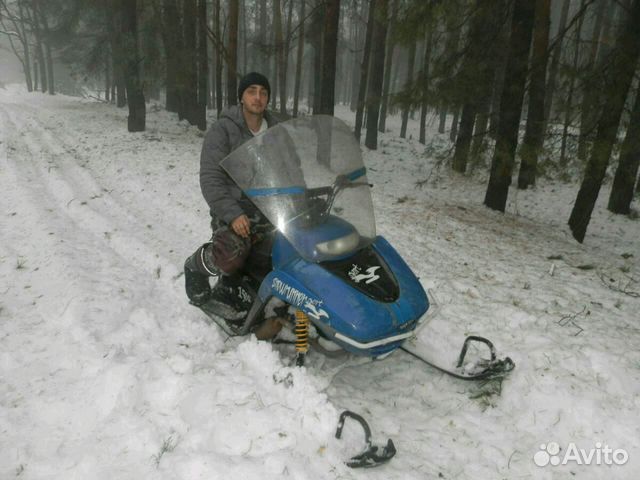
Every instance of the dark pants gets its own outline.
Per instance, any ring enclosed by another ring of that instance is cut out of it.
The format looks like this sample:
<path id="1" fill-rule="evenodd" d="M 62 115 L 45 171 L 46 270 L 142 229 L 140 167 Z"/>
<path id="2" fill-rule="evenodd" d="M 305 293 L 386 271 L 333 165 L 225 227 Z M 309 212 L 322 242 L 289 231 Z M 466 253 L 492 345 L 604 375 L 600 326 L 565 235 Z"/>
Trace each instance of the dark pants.
<path id="1" fill-rule="evenodd" d="M 212 221 L 213 234 L 211 240 L 200 247 L 187 261 L 187 267 L 204 275 L 210 276 L 225 275 L 231 276 L 244 270 L 261 277 L 265 276 L 271 269 L 271 250 L 273 242 L 272 228 L 264 225 L 252 225 L 251 239 L 245 239 L 235 234 L 229 226 L 224 225 L 220 226 Z"/>

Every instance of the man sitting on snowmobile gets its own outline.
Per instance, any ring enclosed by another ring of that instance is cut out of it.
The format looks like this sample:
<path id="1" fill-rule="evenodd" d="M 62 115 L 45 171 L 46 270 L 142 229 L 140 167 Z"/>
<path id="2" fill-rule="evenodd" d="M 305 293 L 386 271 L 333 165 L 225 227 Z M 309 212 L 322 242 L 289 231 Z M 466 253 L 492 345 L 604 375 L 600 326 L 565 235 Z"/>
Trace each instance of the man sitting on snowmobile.
<path id="1" fill-rule="evenodd" d="M 270 248 L 265 241 L 252 244 L 256 239 L 251 226 L 267 222 L 249 199 L 245 196 L 220 165 L 221 161 L 242 144 L 279 122 L 266 110 L 270 95 L 270 86 L 266 77 L 259 73 L 253 72 L 244 76 L 239 83 L 238 92 L 239 105 L 230 107 L 224 111 L 217 122 L 212 125 L 206 134 L 202 147 L 200 169 L 200 184 L 202 193 L 210 208 L 213 234 L 211 240 L 200 247 L 186 260 L 184 267 L 186 294 L 193 305 L 200 306 L 212 299 L 230 306 L 233 310 L 242 311 L 249 307 L 237 280 L 234 276 L 244 265 L 251 251 L 251 261 L 269 261 Z M 212 292 L 209 282 L 209 276 L 219 276 L 218 282 Z"/>

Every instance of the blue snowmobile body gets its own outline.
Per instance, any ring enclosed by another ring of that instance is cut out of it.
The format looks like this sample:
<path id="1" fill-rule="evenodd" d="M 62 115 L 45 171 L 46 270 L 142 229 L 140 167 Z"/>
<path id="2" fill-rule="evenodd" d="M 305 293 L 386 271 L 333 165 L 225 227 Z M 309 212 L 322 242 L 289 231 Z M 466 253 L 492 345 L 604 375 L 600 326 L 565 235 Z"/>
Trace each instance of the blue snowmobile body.
<path id="1" fill-rule="evenodd" d="M 381 236 L 376 233 L 372 199 L 360 148 L 349 127 L 334 117 L 320 115 L 293 119 L 275 126 L 242 145 L 222 161 L 221 165 L 268 222 L 268 227 L 274 231 L 269 268 L 261 273 L 244 272 L 238 294 L 246 308 L 236 312 L 240 317 L 222 317 L 214 301 L 199 306 L 230 335 L 245 335 L 256 330 L 265 318 L 266 308 L 273 299 L 279 299 L 295 322 L 297 364 L 303 364 L 309 338 L 309 323 L 314 325 L 320 337 L 349 352 L 374 358 L 381 358 L 399 349 L 444 372 L 465 380 L 475 380 L 505 375 L 515 366 L 509 358 L 498 360 L 492 343 L 483 337 L 469 336 L 464 342 L 455 371 L 440 366 L 409 347 L 406 342 L 423 322 L 430 307 L 429 299 L 419 280 L 395 249 Z M 482 369 L 469 372 L 465 358 L 470 342 L 485 344 L 491 357 L 477 364 Z"/>
<path id="2" fill-rule="evenodd" d="M 246 290 L 254 301 L 238 334 L 247 334 L 260 320 L 265 307 L 274 296 L 305 314 L 322 336 L 352 353 L 378 358 L 389 354 L 411 336 L 429 307 L 427 295 L 418 279 L 398 253 L 383 237 L 376 235 L 372 201 L 360 150 L 349 128 L 341 121 L 329 116 L 315 116 L 291 120 L 278 125 L 240 147 L 222 162 L 222 166 L 276 229 L 271 254 L 272 269 L 262 280 L 257 291 Z"/>
<path id="3" fill-rule="evenodd" d="M 393 351 L 412 335 L 420 319 L 429 307 L 428 298 L 418 279 L 396 251 L 383 237 L 377 236 L 373 243 L 343 259 L 318 263 L 305 260 L 284 236 L 277 234 L 272 253 L 273 269 L 263 280 L 258 293 L 261 302 L 267 302 L 271 297 L 275 297 L 305 312 L 323 335 L 349 352 L 374 357 L 380 357 Z M 329 218 L 325 224 L 305 234 L 306 240 L 320 242 L 346 227 L 336 218 Z"/>

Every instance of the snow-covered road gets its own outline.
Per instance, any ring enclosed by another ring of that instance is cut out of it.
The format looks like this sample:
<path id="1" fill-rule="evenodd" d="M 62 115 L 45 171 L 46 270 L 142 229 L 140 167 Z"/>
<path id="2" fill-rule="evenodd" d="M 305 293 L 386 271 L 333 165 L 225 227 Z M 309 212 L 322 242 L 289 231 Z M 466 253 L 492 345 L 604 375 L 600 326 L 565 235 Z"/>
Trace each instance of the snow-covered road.
<path id="1" fill-rule="evenodd" d="M 427 177 L 436 163 L 417 142 L 384 133 L 379 151 L 364 153 L 373 188 L 379 232 L 392 242 L 439 301 L 439 314 L 421 331 L 418 343 L 444 362 L 452 362 L 466 334 L 479 334 L 491 338 L 502 353 L 510 355 L 518 367 L 501 386 L 464 384 L 425 367 L 400 352 L 374 364 L 354 359 L 341 363 L 312 352 L 307 369 L 289 368 L 289 351 L 250 339 L 232 342 L 205 321 L 199 311 L 188 305 L 183 293 L 182 261 L 208 234 L 208 214 L 196 180 L 202 135 L 158 108 L 151 108 L 145 133 L 127 134 L 125 112 L 111 106 L 68 97 L 27 94 L 13 85 L 0 93 L 0 478 L 123 479 L 331 478 L 466 479 L 529 478 L 636 479 L 640 470 L 640 299 L 617 290 L 640 291 L 640 221 L 609 215 L 599 203 L 585 245 L 574 243 L 564 226 L 576 186 L 544 182 L 533 191 L 513 193 L 506 216 L 481 207 L 484 183 L 435 170 L 436 180 L 419 189 L 414 183 Z M 376 444 L 393 438 L 399 454 L 386 466 L 366 472 L 352 471 L 342 463 L 363 445 L 359 428 L 348 423 L 341 441 L 333 437 L 340 411 L 351 408 L 369 419 Z M 548 442 L 557 442 L 566 451 L 572 443 L 586 451 L 602 443 L 629 453 L 626 465 L 584 465 L 536 466 L 532 457 Z"/>

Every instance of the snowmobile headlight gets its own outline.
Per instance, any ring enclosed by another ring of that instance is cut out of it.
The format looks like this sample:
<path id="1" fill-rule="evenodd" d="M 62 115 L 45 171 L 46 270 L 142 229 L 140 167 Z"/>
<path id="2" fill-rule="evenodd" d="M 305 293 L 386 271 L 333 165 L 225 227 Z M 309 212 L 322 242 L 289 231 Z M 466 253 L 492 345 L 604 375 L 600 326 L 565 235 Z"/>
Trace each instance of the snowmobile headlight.
<path id="1" fill-rule="evenodd" d="M 328 255 L 341 255 L 349 252 L 355 249 L 358 245 L 360 241 L 360 234 L 356 231 L 354 231 L 349 234 L 332 240 L 316 244 L 317 249 L 321 254 Z"/>

